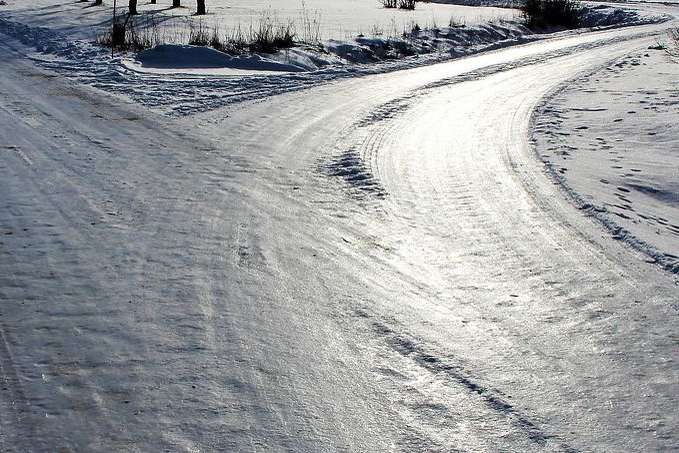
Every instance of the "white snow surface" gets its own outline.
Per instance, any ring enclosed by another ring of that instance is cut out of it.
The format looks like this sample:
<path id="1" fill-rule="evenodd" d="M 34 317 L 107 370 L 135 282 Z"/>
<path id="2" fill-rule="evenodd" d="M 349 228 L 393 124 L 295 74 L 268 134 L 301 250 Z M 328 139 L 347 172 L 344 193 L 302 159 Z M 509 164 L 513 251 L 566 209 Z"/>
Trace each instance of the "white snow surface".
<path id="1" fill-rule="evenodd" d="M 110 6 L 96 7 L 91 4 L 69 2 L 55 5 L 45 0 L 38 0 L 38 14 L 20 2 L 12 2 L 0 10 L 0 31 L 35 50 L 32 57 L 44 67 L 105 91 L 121 94 L 145 105 L 177 115 L 186 115 L 278 93 L 297 90 L 343 78 L 386 72 L 430 64 L 478 52 L 501 48 L 535 40 L 548 39 L 552 36 L 577 35 L 585 30 L 579 30 L 549 35 L 532 35 L 518 23 L 500 22 L 472 27 L 443 27 L 440 32 L 424 31 L 420 40 L 401 40 L 416 56 L 392 59 L 396 47 L 390 43 L 385 50 L 386 36 L 368 36 L 347 41 L 329 40 L 325 45 L 332 53 L 301 47 L 266 56 L 265 60 L 274 60 L 296 71 L 299 67 L 315 71 L 311 74 L 274 74 L 251 67 L 201 68 L 186 68 L 189 64 L 176 58 L 166 59 L 165 66 L 172 60 L 177 67 L 161 69 L 141 67 L 133 57 L 118 54 L 112 59 L 107 51 L 91 43 L 98 26 L 109 20 Z M 669 17 L 662 8 L 651 8 L 633 13 L 618 13 L 616 8 L 597 8 L 591 14 L 604 28 L 661 21 Z M 344 3 L 344 13 L 351 15 L 353 2 Z M 154 6 L 163 10 L 168 7 L 162 3 Z M 615 19 L 606 23 L 605 18 Z M 435 41 L 435 46 L 427 45 Z"/>
<path id="2" fill-rule="evenodd" d="M 679 64 L 671 60 L 661 46 L 655 45 L 638 53 L 626 56 L 599 71 L 584 76 L 560 90 L 545 101 L 536 114 L 534 137 L 540 155 L 549 166 L 554 176 L 582 209 L 607 227 L 616 239 L 623 241 L 644 252 L 653 261 L 673 272 L 679 273 L 679 141 Z"/>
<path id="3" fill-rule="evenodd" d="M 227 68 L 230 70 L 226 74 L 238 75 L 242 72 L 250 73 L 255 72 L 275 72 L 279 71 L 292 72 L 305 71 L 301 67 L 289 64 L 285 64 L 256 55 L 231 56 L 211 48 L 199 46 L 164 44 L 140 52 L 135 56 L 133 68 L 139 71 L 150 70 L 169 70 L 175 72 L 174 70 Z"/>
<path id="4" fill-rule="evenodd" d="M 154 5 L 144 1 L 138 2 L 138 12 L 143 13 L 153 13 L 171 29 L 187 22 L 200 20 L 206 25 L 218 24 L 221 30 L 226 33 L 239 26 L 244 29 L 257 26 L 263 16 L 271 17 L 281 24 L 291 20 L 300 36 L 304 34 L 304 10 L 311 24 L 318 23 L 321 40 L 354 38 L 358 33 L 369 34 L 373 31 L 400 33 L 414 22 L 423 27 L 433 25 L 446 26 L 452 18 L 457 22 L 472 26 L 488 22 L 515 18 L 518 12 L 514 9 L 419 3 L 415 11 L 382 8 L 379 0 L 250 0 L 246 2 L 231 0 L 206 0 L 208 14 L 199 18 L 191 18 L 195 11 L 195 1 L 182 0 L 182 8 L 169 8 L 171 0 L 160 0 Z M 92 2 L 37 0 L 28 3 L 22 0 L 8 0 L 1 8 L 23 18 L 29 25 L 49 27 L 71 35 L 79 39 L 90 39 L 98 32 L 98 27 L 111 19 L 113 0 L 105 0 L 103 6 L 94 6 Z M 127 12 L 127 1 L 118 1 L 118 13 Z M 174 30 L 168 30 L 168 34 L 172 36 Z"/>
<path id="5" fill-rule="evenodd" d="M 383 8 L 379 0 L 250 0 L 246 2 L 234 0 L 207 0 L 208 16 L 202 19 L 207 25 L 218 23 L 223 30 L 231 30 L 238 26 L 245 28 L 256 27 L 263 15 L 267 15 L 281 22 L 291 21 L 299 33 L 304 34 L 304 10 L 311 21 L 317 20 L 321 39 L 349 39 L 361 33 L 368 34 L 375 30 L 385 33 L 393 32 L 399 34 L 413 22 L 423 26 L 436 24 L 440 26 L 447 25 L 452 18 L 458 22 L 473 26 L 492 20 L 513 19 L 518 15 L 516 9 L 436 4 L 420 2 L 414 11 Z M 187 7 L 179 10 L 166 11 L 164 14 L 179 18 L 183 18 L 195 12 L 195 2 L 182 0 Z M 168 7 L 162 1 L 155 5 L 140 2 L 139 12 L 164 10 Z"/>
<path id="6" fill-rule="evenodd" d="M 570 200 L 535 155 L 529 136 L 533 111 L 544 98 L 575 79 L 583 88 L 596 81 L 578 77 L 644 58 L 644 52 L 676 22 L 595 31 L 559 33 L 436 64 L 413 59 L 366 66 L 344 65 L 308 73 L 225 77 L 137 72 L 76 37 L 84 25 L 68 25 L 65 14 L 83 10 L 80 4 L 46 4 L 0 16 L 0 166 L 0 452 L 159 451 L 443 452 L 458 451 L 674 451 L 679 443 L 677 300 L 677 277 L 612 235 Z M 633 88 L 628 99 L 648 100 L 661 125 L 673 92 L 657 87 L 654 95 Z M 636 212 L 648 212 L 651 201 L 640 196 L 631 200 Z M 651 13 L 676 13 L 670 6 L 648 6 Z M 622 102 L 614 93 L 601 92 L 601 102 Z M 628 150 L 635 166 L 643 156 Z"/>

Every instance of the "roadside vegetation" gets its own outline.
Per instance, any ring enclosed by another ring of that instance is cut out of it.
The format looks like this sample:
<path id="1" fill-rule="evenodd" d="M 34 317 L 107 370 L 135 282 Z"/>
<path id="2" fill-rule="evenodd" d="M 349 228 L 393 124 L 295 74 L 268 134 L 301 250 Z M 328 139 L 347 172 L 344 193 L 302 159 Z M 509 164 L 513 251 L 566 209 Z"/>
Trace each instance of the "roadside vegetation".
<path id="1" fill-rule="evenodd" d="M 263 17 L 258 24 L 251 24 L 247 27 L 237 27 L 223 33 L 218 26 L 210 27 L 200 21 L 185 21 L 170 27 L 163 26 L 154 14 L 128 15 L 117 16 L 112 26 L 95 38 L 96 43 L 119 50 L 136 52 L 162 44 L 172 43 L 211 47 L 217 50 L 234 55 L 251 52 L 273 53 L 280 49 L 290 48 L 301 43 L 294 25 L 290 22 L 278 22 L 270 16 Z"/>
<path id="2" fill-rule="evenodd" d="M 407 10 L 414 10 L 416 6 L 416 0 L 379 0 L 384 8 L 395 8 Z"/>
<path id="3" fill-rule="evenodd" d="M 507 22 L 503 19 L 491 19 L 483 26 L 468 27 L 463 18 L 450 17 L 445 24 L 438 24 L 435 20 L 425 23 L 419 23 L 413 20 L 399 24 L 395 19 L 388 25 L 375 24 L 370 30 L 360 31 L 345 40 L 333 39 L 322 43 L 322 25 L 319 13 L 302 9 L 296 19 L 280 19 L 272 12 L 262 14 L 259 19 L 246 24 L 238 24 L 220 28 L 219 23 L 199 17 L 173 16 L 150 13 L 135 15 L 126 14 L 117 16 L 114 24 L 106 26 L 95 39 L 98 44 L 122 51 L 136 52 L 166 44 L 202 46 L 211 48 L 232 56 L 240 56 L 251 53 L 271 55 L 274 60 L 283 58 L 287 64 L 307 64 L 309 60 L 313 66 L 301 66 L 310 69 L 338 62 L 363 63 L 400 59 L 409 56 L 431 54 L 463 55 L 473 51 L 475 47 L 517 38 L 529 32 L 526 27 L 514 21 Z M 282 50 L 286 50 L 285 54 L 277 54 Z"/>
<path id="4" fill-rule="evenodd" d="M 558 27 L 569 29 L 578 28 L 582 11 L 582 7 L 578 0 L 525 0 L 521 8 L 522 13 L 526 24 L 531 30 L 547 30 L 551 28 Z"/>
<path id="5" fill-rule="evenodd" d="M 126 14 L 117 16 L 113 25 L 106 28 L 94 38 L 97 44 L 123 51 L 137 52 L 163 44 L 184 44 L 209 47 L 233 56 L 249 53 L 273 54 L 280 50 L 296 47 L 311 48 L 323 54 L 334 52 L 321 44 L 321 19 L 319 14 L 303 9 L 297 22 L 290 19 L 281 20 L 272 13 L 261 14 L 258 22 L 227 28 L 221 28 L 213 23 L 204 22 L 201 18 L 164 16 L 150 13 L 135 15 Z M 408 56 L 438 52 L 455 52 L 455 48 L 472 45 L 475 40 L 499 41 L 518 36 L 522 31 L 500 19 L 496 21 L 492 20 L 482 29 L 468 29 L 464 20 L 451 16 L 446 26 L 439 26 L 435 21 L 422 25 L 412 20 L 399 26 L 395 20 L 388 26 L 374 25 L 367 33 L 359 32 L 351 45 L 356 47 L 362 55 L 357 62 L 397 59 Z"/>
<path id="6" fill-rule="evenodd" d="M 223 30 L 217 25 L 208 27 L 201 19 L 186 18 L 178 19 L 150 13 L 142 14 L 134 14 L 130 12 L 116 16 L 111 24 L 95 36 L 95 42 L 100 45 L 124 51 L 139 51 L 163 44 L 187 44 L 199 46 L 207 46 L 229 54 L 236 55 L 248 52 L 270 53 L 300 45 L 318 46 L 320 42 L 321 22 L 319 13 L 312 13 L 303 7 L 301 11 L 299 32 L 292 20 L 279 20 L 274 13 L 263 13 L 258 22 Z M 173 21 L 168 26 L 167 21 Z"/>
<path id="7" fill-rule="evenodd" d="M 318 12 L 310 12 L 303 4 L 298 17 L 281 19 L 271 10 L 263 12 L 259 18 L 246 23 L 233 23 L 225 28 L 213 19 L 205 19 L 200 16 L 168 15 L 151 12 L 134 15 L 129 10 L 117 16 L 113 22 L 101 29 L 95 39 L 98 44 L 119 50 L 136 52 L 166 44 L 205 46 L 233 56 L 254 53 L 272 55 L 286 49 L 284 54 L 275 55 L 274 59 L 284 59 L 313 68 L 340 61 L 356 63 L 368 63 L 383 60 L 399 59 L 407 56 L 436 53 L 455 55 L 465 54 L 475 47 L 519 38 L 523 35 L 578 27 L 588 23 L 588 14 L 576 0 L 524 0 L 522 6 L 523 22 L 503 19 L 491 19 L 481 26 L 467 27 L 465 21 L 451 17 L 447 24 L 438 25 L 435 19 L 428 23 L 418 23 L 413 20 L 400 22 L 393 18 L 390 24 L 375 24 L 370 30 L 357 30 L 357 34 L 341 38 L 321 41 L 321 18 Z M 398 9 L 400 0 L 380 0 L 386 7 L 388 2 Z M 616 20 L 620 20 L 617 11 L 608 14 Z M 599 25 L 607 16 L 598 13 Z M 679 32 L 675 31 L 674 42 L 678 40 Z"/>

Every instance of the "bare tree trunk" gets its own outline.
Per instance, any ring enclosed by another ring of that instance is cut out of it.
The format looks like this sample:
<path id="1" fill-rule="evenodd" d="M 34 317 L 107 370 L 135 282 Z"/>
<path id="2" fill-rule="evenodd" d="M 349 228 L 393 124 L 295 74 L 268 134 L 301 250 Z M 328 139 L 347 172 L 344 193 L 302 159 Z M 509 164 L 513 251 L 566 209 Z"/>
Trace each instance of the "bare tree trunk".
<path id="1" fill-rule="evenodd" d="M 129 14 L 132 15 L 136 15 L 138 14 L 137 9 L 137 0 L 129 0 Z"/>
<path id="2" fill-rule="evenodd" d="M 94 4 L 97 5 L 101 5 L 103 4 L 103 0 L 95 0 Z"/>
<path id="3" fill-rule="evenodd" d="M 179 0 L 173 0 L 173 2 L 172 7 L 174 8 L 179 7 L 181 6 L 180 2 L 182 1 Z"/>
<path id="4" fill-rule="evenodd" d="M 197 10 L 196 14 L 198 15 L 202 15 L 206 14 L 205 1 L 206 0 L 197 0 Z"/>

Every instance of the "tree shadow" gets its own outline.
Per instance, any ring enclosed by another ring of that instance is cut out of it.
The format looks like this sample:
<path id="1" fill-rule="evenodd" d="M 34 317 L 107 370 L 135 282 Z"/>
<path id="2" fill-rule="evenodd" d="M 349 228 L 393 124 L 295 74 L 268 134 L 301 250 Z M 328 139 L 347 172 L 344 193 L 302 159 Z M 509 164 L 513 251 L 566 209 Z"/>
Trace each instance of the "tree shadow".
<path id="1" fill-rule="evenodd" d="M 154 17 L 155 25 L 160 25 L 166 21 L 170 21 L 176 18 L 172 16 L 161 16 L 159 17 Z M 93 25 L 95 27 L 104 27 L 104 26 L 108 27 L 112 26 L 113 20 L 112 16 L 104 20 Z M 144 12 L 139 14 L 132 16 L 138 18 L 144 18 L 145 16 L 155 16 L 157 12 Z M 126 13 L 121 15 L 125 16 L 128 14 Z M 121 16 L 119 15 L 118 18 Z"/>
<path id="2" fill-rule="evenodd" d="M 176 9 L 178 9 L 174 7 L 171 6 L 160 9 L 151 11 L 145 11 L 144 14 L 150 14 L 154 15 L 160 13 L 171 10 Z"/>
<path id="3" fill-rule="evenodd" d="M 102 3 L 99 3 L 99 4 L 92 2 L 93 3 L 87 2 L 87 3 L 84 7 L 83 5 L 83 9 L 87 9 L 95 7 L 99 7 L 106 6 Z M 85 2 L 81 0 L 77 3 L 85 3 Z"/>

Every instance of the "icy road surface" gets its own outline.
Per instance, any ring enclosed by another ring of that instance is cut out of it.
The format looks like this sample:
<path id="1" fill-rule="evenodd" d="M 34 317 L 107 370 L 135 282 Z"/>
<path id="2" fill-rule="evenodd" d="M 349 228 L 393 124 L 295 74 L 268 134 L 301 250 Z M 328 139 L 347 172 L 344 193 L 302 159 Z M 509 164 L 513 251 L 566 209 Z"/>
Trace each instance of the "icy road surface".
<path id="1" fill-rule="evenodd" d="M 435 66 L 342 81 L 186 118 L 168 118 L 75 84 L 31 64 L 6 40 L 0 46 L 0 369 L 0 450 L 8 452 L 47 451 L 442 451 L 676 451 L 679 441 L 676 406 L 679 389 L 676 277 L 647 262 L 570 204 L 548 177 L 527 142 L 532 109 L 546 93 L 580 73 L 653 44 L 658 25 L 539 42 Z"/>

